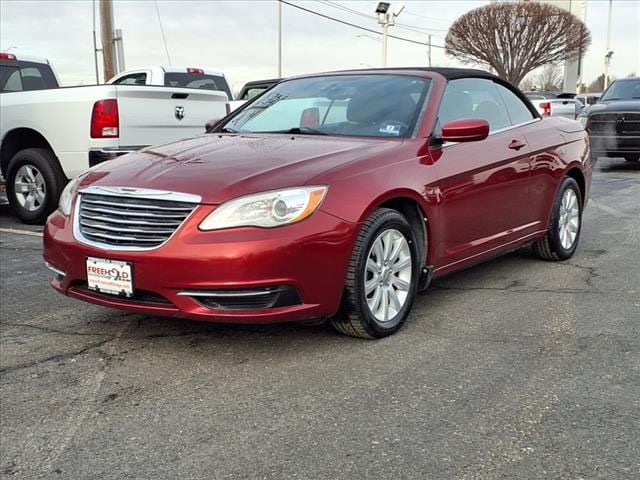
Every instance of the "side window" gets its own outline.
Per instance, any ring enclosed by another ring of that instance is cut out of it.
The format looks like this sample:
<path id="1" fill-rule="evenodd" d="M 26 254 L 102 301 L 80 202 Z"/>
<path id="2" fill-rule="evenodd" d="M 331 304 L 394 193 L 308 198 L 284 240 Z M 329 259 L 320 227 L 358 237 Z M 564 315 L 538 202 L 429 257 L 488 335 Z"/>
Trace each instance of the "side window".
<path id="1" fill-rule="evenodd" d="M 440 127 L 451 120 L 466 118 L 478 118 L 485 119 L 489 123 L 491 132 L 512 126 L 503 102 L 493 82 L 489 80 L 476 78 L 463 79 L 451 80 L 446 87 L 438 115 Z"/>
<path id="2" fill-rule="evenodd" d="M 143 72 L 139 73 L 136 73 L 124 76 L 115 81 L 114 84 L 119 85 L 145 85 L 146 83 L 147 74 Z"/>
<path id="3" fill-rule="evenodd" d="M 23 91 L 22 83 L 18 67 L 8 66 L 0 66 L 0 91 L 6 92 Z"/>
<path id="4" fill-rule="evenodd" d="M 242 96 L 241 100 L 249 100 L 260 94 L 265 91 L 267 87 L 263 87 L 259 86 L 261 87 L 250 87 L 249 89 L 245 90 Z"/>
<path id="5" fill-rule="evenodd" d="M 39 69 L 32 67 L 27 68 L 21 68 L 22 84 L 24 90 L 38 90 L 46 88 L 45 82 Z"/>
<path id="6" fill-rule="evenodd" d="M 532 113 L 518 96 L 510 90 L 502 85 L 496 83 L 495 85 L 505 105 L 512 124 L 517 125 L 528 122 L 535 118 Z"/>
<path id="7" fill-rule="evenodd" d="M 48 65 L 34 62 L 20 62 L 20 71 L 22 79 L 22 84 L 23 90 L 33 90 L 57 88 L 58 87 L 58 83 L 51 69 Z"/>

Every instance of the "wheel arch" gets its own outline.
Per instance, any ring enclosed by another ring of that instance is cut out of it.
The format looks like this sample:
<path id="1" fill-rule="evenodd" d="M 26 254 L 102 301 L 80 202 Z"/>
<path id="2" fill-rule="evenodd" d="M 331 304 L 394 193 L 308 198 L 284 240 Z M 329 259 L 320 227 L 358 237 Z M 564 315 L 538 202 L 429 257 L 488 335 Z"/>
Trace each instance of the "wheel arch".
<path id="1" fill-rule="evenodd" d="M 17 128 L 8 132 L 2 140 L 0 148 L 0 169 L 5 178 L 10 161 L 17 152 L 29 148 L 41 148 L 49 150 L 55 157 L 61 171 L 61 166 L 51 146 L 44 136 L 34 129 L 28 128 Z"/>
<path id="2" fill-rule="evenodd" d="M 419 199 L 419 195 L 414 192 L 408 191 L 399 191 L 397 192 L 391 192 L 373 202 L 366 210 L 361 217 L 361 222 L 365 219 L 375 210 L 379 208 L 390 208 L 399 212 L 404 215 L 414 231 L 419 243 L 418 247 L 420 252 L 421 264 L 426 266 L 429 255 L 429 238 L 431 238 L 430 226 L 427 214 Z"/>
<path id="3" fill-rule="evenodd" d="M 572 178 L 576 181 L 580 189 L 581 198 L 583 206 L 586 204 L 586 181 L 583 173 L 581 169 L 576 166 L 572 166 L 565 172 L 565 176 Z"/>

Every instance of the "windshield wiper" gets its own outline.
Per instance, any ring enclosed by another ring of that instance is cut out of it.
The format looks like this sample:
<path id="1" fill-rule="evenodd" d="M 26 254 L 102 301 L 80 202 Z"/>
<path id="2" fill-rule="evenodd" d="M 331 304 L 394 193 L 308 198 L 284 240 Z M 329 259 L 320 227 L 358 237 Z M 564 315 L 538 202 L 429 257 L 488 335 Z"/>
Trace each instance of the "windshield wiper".
<path id="1" fill-rule="evenodd" d="M 222 127 L 219 132 L 224 133 L 240 133 L 240 131 L 227 127 Z"/>
<path id="2" fill-rule="evenodd" d="M 255 133 L 279 133 L 292 134 L 315 135 L 329 135 L 328 133 L 324 132 L 308 127 L 292 127 L 292 128 L 285 130 L 272 131 L 260 132 Z"/>

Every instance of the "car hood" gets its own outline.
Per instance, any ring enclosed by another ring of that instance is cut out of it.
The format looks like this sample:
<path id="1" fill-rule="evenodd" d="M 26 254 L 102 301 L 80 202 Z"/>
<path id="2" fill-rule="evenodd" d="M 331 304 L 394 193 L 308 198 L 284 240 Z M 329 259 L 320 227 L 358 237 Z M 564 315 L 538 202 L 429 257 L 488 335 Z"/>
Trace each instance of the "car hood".
<path id="1" fill-rule="evenodd" d="M 218 204 L 232 198 L 256 192 L 303 185 L 318 175 L 332 168 L 398 147 L 403 141 L 399 139 L 385 139 L 273 134 L 237 135 L 206 134 L 197 137 L 143 150 L 122 156 L 93 168 L 80 184 L 80 189 L 89 185 L 100 186 L 146 188 L 179 192 L 200 195 L 203 203 Z"/>
<path id="2" fill-rule="evenodd" d="M 595 113 L 604 113 L 609 112 L 613 113 L 618 112 L 633 112 L 640 111 L 640 100 L 621 100 L 617 101 L 600 102 L 590 106 L 588 110 L 588 114 Z"/>

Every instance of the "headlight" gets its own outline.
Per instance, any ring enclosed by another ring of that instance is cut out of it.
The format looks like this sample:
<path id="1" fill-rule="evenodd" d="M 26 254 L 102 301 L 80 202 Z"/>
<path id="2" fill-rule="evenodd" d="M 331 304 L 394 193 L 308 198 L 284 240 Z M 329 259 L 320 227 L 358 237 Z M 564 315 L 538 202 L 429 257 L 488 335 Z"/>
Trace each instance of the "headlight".
<path id="1" fill-rule="evenodd" d="M 69 216 L 71 210 L 72 204 L 73 199 L 75 196 L 76 191 L 84 175 L 81 175 L 68 182 L 61 194 L 59 200 L 59 209 L 65 216 Z"/>
<path id="2" fill-rule="evenodd" d="M 578 120 L 585 129 L 587 124 L 588 118 L 588 116 L 584 115 L 586 116 L 580 116 L 579 115 Z"/>
<path id="3" fill-rule="evenodd" d="M 212 230 L 246 226 L 264 227 L 269 228 L 298 222 L 308 217 L 319 207 L 327 192 L 327 186 L 312 186 L 265 192 L 237 198 L 224 203 L 208 216 L 200 225 L 201 230 Z"/>

